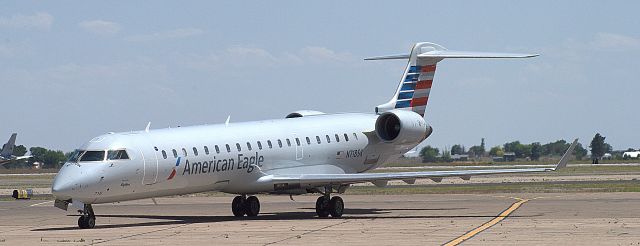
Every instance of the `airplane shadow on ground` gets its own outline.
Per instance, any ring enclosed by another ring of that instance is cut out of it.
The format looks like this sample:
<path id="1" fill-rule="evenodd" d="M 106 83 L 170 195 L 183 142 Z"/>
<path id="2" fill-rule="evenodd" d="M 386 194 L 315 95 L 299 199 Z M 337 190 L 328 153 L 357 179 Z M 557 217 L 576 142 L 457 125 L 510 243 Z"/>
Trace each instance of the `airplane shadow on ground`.
<path id="1" fill-rule="evenodd" d="M 299 220 L 320 219 L 341 220 L 345 219 L 356 220 L 363 220 L 374 219 L 378 220 L 391 219 L 431 219 L 454 218 L 495 218 L 496 214 L 478 215 L 388 215 L 394 211 L 440 211 L 463 210 L 468 208 L 403 208 L 381 209 L 345 209 L 344 215 L 340 218 L 316 218 L 315 208 L 298 208 L 301 210 L 312 210 L 313 212 L 309 211 L 272 213 L 261 213 L 259 216 L 250 218 L 245 217 L 223 216 L 211 216 L 189 215 L 185 216 L 177 215 L 145 215 L 123 214 L 114 214 L 96 215 L 97 219 L 97 224 L 94 229 L 126 228 L 131 227 L 173 225 L 222 222 L 233 221 L 260 221 L 283 220 Z M 119 218 L 140 219 L 163 220 L 137 223 L 119 224 L 99 225 L 99 218 Z M 46 228 L 34 229 L 31 231 L 53 231 L 78 230 L 77 226 L 68 227 Z M 531 216 L 512 216 L 509 217 L 533 217 Z M 67 215 L 70 216 L 78 216 L 76 215 Z"/>

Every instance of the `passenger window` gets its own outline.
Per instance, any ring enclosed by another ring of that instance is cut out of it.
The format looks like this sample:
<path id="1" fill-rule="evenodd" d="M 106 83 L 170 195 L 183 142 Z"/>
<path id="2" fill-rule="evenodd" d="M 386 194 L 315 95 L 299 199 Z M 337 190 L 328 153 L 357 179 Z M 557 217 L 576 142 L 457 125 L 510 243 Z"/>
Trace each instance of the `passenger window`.
<path id="1" fill-rule="evenodd" d="M 239 143 L 236 143 L 236 146 L 239 153 L 241 151 L 241 147 Z"/>
<path id="2" fill-rule="evenodd" d="M 356 141 L 357 139 L 358 141 L 358 137 L 356 133 L 353 133 L 353 135 Z"/>
<path id="3" fill-rule="evenodd" d="M 299 138 L 295 138 L 297 146 L 300 146 L 301 145 L 300 142 Z"/>
<path id="4" fill-rule="evenodd" d="M 262 150 L 262 145 L 260 141 L 257 141 L 257 143 L 259 150 Z"/>
<path id="5" fill-rule="evenodd" d="M 252 149 L 251 144 L 249 142 L 245 143 L 247 144 L 247 148 L 250 152 Z"/>
<path id="6" fill-rule="evenodd" d="M 205 154 L 208 155 L 209 155 L 209 150 L 207 146 L 204 146 Z"/>
<path id="7" fill-rule="evenodd" d="M 174 149 L 172 149 L 172 151 L 175 159 L 176 158 L 178 157 L 177 151 Z"/>
<path id="8" fill-rule="evenodd" d="M 331 143 L 331 140 L 329 136 L 327 134 L 326 137 L 327 143 Z"/>
<path id="9" fill-rule="evenodd" d="M 271 149 L 272 147 L 272 142 L 269 140 L 267 140 L 268 147 Z"/>
<path id="10" fill-rule="evenodd" d="M 187 155 L 187 152 L 185 148 L 182 148 L 183 154 L 186 158 Z"/>
<path id="11" fill-rule="evenodd" d="M 279 139 L 277 141 L 278 143 L 278 145 L 281 149 L 283 146 L 282 141 Z"/>
<path id="12" fill-rule="evenodd" d="M 215 145 L 214 147 L 217 154 L 221 153 L 220 152 L 218 145 Z"/>
<path id="13" fill-rule="evenodd" d="M 306 141 L 309 146 L 311 143 L 310 138 L 308 137 L 306 137 Z"/>
<path id="14" fill-rule="evenodd" d="M 321 141 L 319 136 L 316 136 L 317 144 L 321 144 Z"/>
<path id="15" fill-rule="evenodd" d="M 340 142 L 339 137 L 338 133 L 337 135 L 336 133 L 335 136 L 336 142 Z"/>
<path id="16" fill-rule="evenodd" d="M 193 152 L 195 156 L 198 156 L 198 152 L 196 147 L 191 148 L 193 149 Z"/>
<path id="17" fill-rule="evenodd" d="M 289 139 L 286 139 L 287 144 L 290 148 L 291 147 L 291 143 Z"/>
<path id="18" fill-rule="evenodd" d="M 349 141 L 348 135 L 345 133 L 344 136 L 345 141 Z"/>
<path id="19" fill-rule="evenodd" d="M 81 157 L 80 161 L 82 162 L 85 161 L 103 161 L 105 157 L 105 151 L 86 151 Z"/>
<path id="20" fill-rule="evenodd" d="M 231 152 L 230 146 L 227 144 L 226 145 L 227 152 Z"/>
<path id="21" fill-rule="evenodd" d="M 127 152 L 124 150 L 109 150 L 107 153 L 107 160 L 118 160 L 129 159 Z"/>
<path id="22" fill-rule="evenodd" d="M 167 159 L 167 155 L 165 150 L 162 150 L 162 155 L 164 159 Z"/>

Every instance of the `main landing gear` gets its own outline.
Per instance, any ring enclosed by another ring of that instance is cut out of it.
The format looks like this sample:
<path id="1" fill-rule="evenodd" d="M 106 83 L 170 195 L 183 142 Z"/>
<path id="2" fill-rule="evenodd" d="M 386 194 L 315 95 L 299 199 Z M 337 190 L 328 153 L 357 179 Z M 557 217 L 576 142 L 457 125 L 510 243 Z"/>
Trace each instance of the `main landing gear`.
<path id="1" fill-rule="evenodd" d="M 316 205 L 316 212 L 319 217 L 323 218 L 327 217 L 331 214 L 331 217 L 338 218 L 342 216 L 344 211 L 344 202 L 342 198 L 338 196 L 331 197 L 331 192 L 343 193 L 348 186 L 334 187 L 330 186 L 326 186 L 323 190 L 319 188 L 315 191 L 323 195 L 317 198 Z"/>
<path id="2" fill-rule="evenodd" d="M 259 201 L 257 197 L 253 196 L 246 197 L 246 194 L 241 196 L 237 196 L 233 199 L 232 204 L 232 211 L 235 217 L 243 217 L 245 214 L 249 217 L 254 217 L 258 215 L 260 210 L 260 205 Z"/>
<path id="3" fill-rule="evenodd" d="M 317 198 L 316 205 L 316 212 L 318 216 L 322 218 L 327 217 L 330 215 L 335 218 L 338 218 L 342 216 L 344 211 L 344 203 L 342 198 L 338 196 L 334 196 L 331 199 L 329 194 L 326 194 Z"/>
<path id="4" fill-rule="evenodd" d="M 81 210 L 82 214 L 78 219 L 78 225 L 80 229 L 90 229 L 95 227 L 95 215 L 91 205 L 90 204 L 86 204 L 84 205 L 84 209 L 82 212 Z"/>

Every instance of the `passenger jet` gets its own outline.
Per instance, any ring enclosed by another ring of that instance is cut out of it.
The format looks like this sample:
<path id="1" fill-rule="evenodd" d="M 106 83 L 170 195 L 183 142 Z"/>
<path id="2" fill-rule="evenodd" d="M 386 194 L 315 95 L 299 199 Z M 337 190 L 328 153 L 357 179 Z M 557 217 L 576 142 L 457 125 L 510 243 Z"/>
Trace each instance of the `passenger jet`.
<path id="1" fill-rule="evenodd" d="M 364 60 L 407 59 L 408 63 L 393 97 L 388 102 L 378 106 L 373 113 L 352 113 L 330 114 L 308 110 L 292 112 L 282 119 L 247 122 L 160 129 L 137 131 L 105 134 L 94 138 L 81 146 L 60 169 L 52 185 L 52 193 L 56 197 L 55 206 L 67 210 L 70 203 L 80 214 L 77 225 L 81 228 L 94 228 L 96 218 L 92 205 L 138 199 L 213 191 L 237 194 L 231 203 L 231 212 L 238 217 L 254 217 L 260 213 L 260 203 L 255 194 L 293 194 L 320 193 L 315 205 L 317 217 L 342 217 L 344 209 L 344 201 L 340 196 L 351 184 L 371 182 L 377 186 L 385 186 L 389 180 L 401 180 L 411 185 L 418 179 L 429 179 L 438 182 L 447 177 L 459 177 L 466 180 L 475 175 L 554 171 L 565 166 L 577 140 L 573 142 L 558 164 L 553 168 L 506 169 L 376 173 L 367 173 L 393 160 L 416 146 L 432 134 L 432 127 L 425 121 L 424 116 L 437 63 L 447 58 L 526 58 L 538 55 L 452 51 L 436 44 L 424 42 L 415 44 L 409 54 L 375 57 Z"/>

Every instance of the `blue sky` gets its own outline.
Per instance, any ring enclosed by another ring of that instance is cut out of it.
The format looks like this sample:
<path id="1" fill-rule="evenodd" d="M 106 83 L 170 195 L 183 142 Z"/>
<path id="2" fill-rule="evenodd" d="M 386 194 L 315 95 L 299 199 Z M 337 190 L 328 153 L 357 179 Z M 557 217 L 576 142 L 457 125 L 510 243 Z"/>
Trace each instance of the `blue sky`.
<path id="1" fill-rule="evenodd" d="M 174 1 L 64 1 L 60 2 L 8 1 L 0 9 L 0 104 L 5 105 L 0 120 L 0 139 L 18 131 L 18 143 L 70 151 L 94 136 L 111 131 L 142 130 L 150 120 L 153 128 L 221 123 L 231 114 L 231 122 L 278 118 L 301 108 L 331 112 L 372 112 L 376 105 L 386 102 L 393 94 L 405 65 L 404 61 L 363 62 L 364 57 L 407 52 L 413 43 L 423 41 L 435 42 L 450 49 L 500 52 L 541 53 L 540 57 L 524 60 L 447 60 L 439 64 L 425 117 L 436 131 L 425 143 L 440 147 L 456 144 L 475 145 L 484 137 L 490 147 L 514 140 L 547 142 L 578 137 L 586 146 L 596 132 L 603 134 L 615 149 L 640 148 L 638 75 L 640 48 L 640 2 L 542 1 L 518 3 L 511 1 L 393 1 L 378 3 L 367 1 L 228 1 Z"/>

